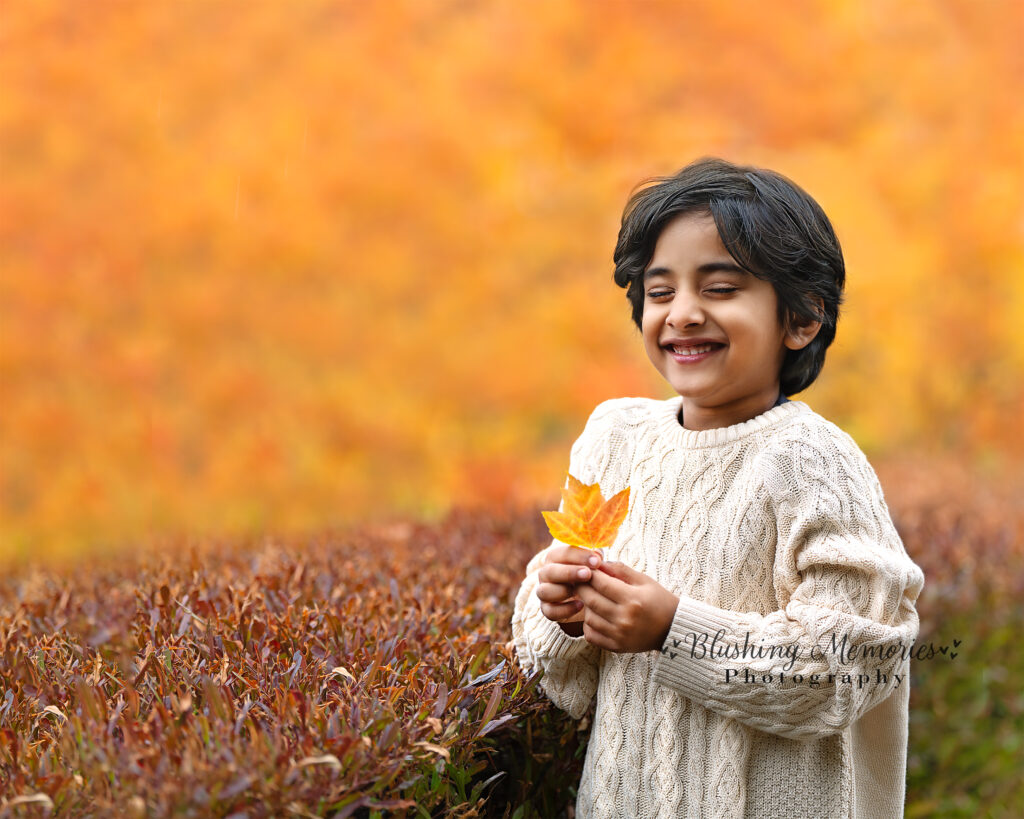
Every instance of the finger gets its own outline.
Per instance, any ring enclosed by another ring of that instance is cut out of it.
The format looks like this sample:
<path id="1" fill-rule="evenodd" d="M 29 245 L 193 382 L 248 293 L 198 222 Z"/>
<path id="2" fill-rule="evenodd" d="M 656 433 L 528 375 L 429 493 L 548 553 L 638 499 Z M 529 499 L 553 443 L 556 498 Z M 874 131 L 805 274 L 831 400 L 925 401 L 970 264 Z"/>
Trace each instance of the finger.
<path id="1" fill-rule="evenodd" d="M 585 614 L 584 622 L 588 624 L 592 629 L 608 638 L 614 637 L 618 634 L 619 630 L 612 622 L 597 612 L 590 608 L 585 606 L 584 610 Z"/>
<path id="2" fill-rule="evenodd" d="M 647 575 L 634 569 L 628 565 L 619 561 L 604 561 L 601 567 L 604 572 L 623 581 L 632 585 L 642 584 L 646 580 L 650 579 Z"/>
<path id="3" fill-rule="evenodd" d="M 576 596 L 576 588 L 571 585 L 544 583 L 538 585 L 536 591 L 537 596 L 542 602 L 551 603 L 560 603 Z"/>
<path id="4" fill-rule="evenodd" d="M 581 584 L 575 588 L 575 593 L 588 609 L 608 621 L 614 617 L 618 604 L 611 600 L 600 591 L 594 588 L 592 584 Z"/>
<path id="5" fill-rule="evenodd" d="M 567 564 L 555 563 L 543 567 L 538 573 L 538 579 L 540 583 L 549 583 L 572 584 L 590 580 L 594 571 L 589 567 L 576 564 Z"/>
<path id="6" fill-rule="evenodd" d="M 620 604 L 631 598 L 636 591 L 630 584 L 606 572 L 602 566 L 602 570 L 593 572 L 589 584 L 591 588 L 609 600 Z"/>
<path id="7" fill-rule="evenodd" d="M 596 565 L 600 565 L 603 561 L 603 556 L 600 551 L 565 545 L 551 547 L 544 561 L 545 565 L 561 563 L 566 564 L 582 564 L 591 565 L 591 559 L 597 560 Z"/>
<path id="8" fill-rule="evenodd" d="M 598 614 L 587 608 L 584 620 L 584 635 L 588 641 L 602 648 L 609 650 L 617 650 L 617 642 L 618 632 L 612 625 Z"/>
<path id="9" fill-rule="evenodd" d="M 578 599 L 570 602 L 554 604 L 550 603 L 542 603 L 541 610 L 545 617 L 556 622 L 560 622 L 565 621 L 577 614 L 581 611 L 583 605 Z"/>
<path id="10" fill-rule="evenodd" d="M 603 635 L 590 628 L 584 621 L 583 635 L 588 643 L 600 649 L 608 651 L 616 651 L 616 645 Z"/>

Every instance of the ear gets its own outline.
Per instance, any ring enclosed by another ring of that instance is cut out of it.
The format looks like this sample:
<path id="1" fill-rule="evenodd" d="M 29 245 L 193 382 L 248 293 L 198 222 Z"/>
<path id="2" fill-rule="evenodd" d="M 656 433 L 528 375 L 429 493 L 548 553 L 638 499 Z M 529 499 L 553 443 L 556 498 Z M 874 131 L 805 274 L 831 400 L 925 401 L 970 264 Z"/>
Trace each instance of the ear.
<path id="1" fill-rule="evenodd" d="M 822 322 L 817 320 L 805 320 L 801 323 L 796 323 L 795 317 L 791 313 L 786 317 L 789 319 L 787 328 L 784 338 L 784 344 L 788 349 L 797 350 L 804 348 L 813 341 L 822 326 Z M 821 297 L 814 298 L 820 312 L 824 314 L 824 303 Z"/>

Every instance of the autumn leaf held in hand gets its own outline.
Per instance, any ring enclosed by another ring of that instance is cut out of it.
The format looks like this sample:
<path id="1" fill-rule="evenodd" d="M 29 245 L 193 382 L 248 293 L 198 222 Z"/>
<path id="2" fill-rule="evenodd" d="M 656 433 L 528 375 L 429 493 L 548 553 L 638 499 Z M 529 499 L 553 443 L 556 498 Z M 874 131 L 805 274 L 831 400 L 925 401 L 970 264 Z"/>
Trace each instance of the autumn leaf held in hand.
<path id="1" fill-rule="evenodd" d="M 614 541 L 619 528 L 627 513 L 630 490 L 628 486 L 605 502 L 598 483 L 586 485 L 568 473 L 569 486 L 562 488 L 564 507 L 562 511 L 542 512 L 550 532 L 555 538 L 568 545 L 595 550 L 610 546 Z"/>

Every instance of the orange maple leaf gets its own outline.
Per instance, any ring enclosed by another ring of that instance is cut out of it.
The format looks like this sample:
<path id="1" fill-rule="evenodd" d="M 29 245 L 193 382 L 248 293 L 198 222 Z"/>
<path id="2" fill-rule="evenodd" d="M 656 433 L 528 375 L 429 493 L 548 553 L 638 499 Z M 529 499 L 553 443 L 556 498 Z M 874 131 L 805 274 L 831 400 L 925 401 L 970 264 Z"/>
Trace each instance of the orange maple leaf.
<path id="1" fill-rule="evenodd" d="M 566 544 L 588 549 L 599 549 L 610 546 L 614 541 L 619 528 L 627 513 L 630 490 L 628 486 L 605 502 L 598 483 L 586 485 L 568 473 L 569 486 L 562 488 L 563 511 L 543 511 L 542 514 L 553 537 Z"/>

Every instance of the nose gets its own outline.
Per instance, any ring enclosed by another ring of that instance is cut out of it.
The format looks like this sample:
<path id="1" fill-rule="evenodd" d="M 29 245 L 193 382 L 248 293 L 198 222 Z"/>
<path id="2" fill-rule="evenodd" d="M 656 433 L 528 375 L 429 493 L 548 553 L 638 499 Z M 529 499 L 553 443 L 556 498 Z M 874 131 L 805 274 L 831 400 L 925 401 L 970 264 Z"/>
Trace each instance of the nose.
<path id="1" fill-rule="evenodd" d="M 705 316 L 703 307 L 698 296 L 681 290 L 674 295 L 667 320 L 667 324 L 675 328 L 697 326 L 704 324 Z"/>

